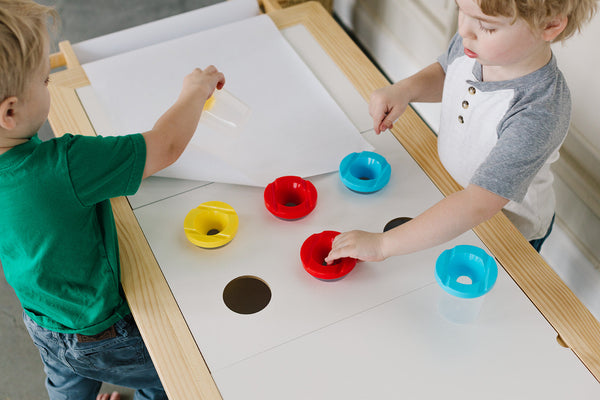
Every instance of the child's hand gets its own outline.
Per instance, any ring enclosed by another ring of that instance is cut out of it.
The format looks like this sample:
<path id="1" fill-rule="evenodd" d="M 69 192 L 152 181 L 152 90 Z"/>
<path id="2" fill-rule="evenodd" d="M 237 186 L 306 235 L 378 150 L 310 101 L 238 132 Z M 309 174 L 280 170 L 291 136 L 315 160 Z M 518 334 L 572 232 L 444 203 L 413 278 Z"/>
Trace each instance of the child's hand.
<path id="1" fill-rule="evenodd" d="M 369 113 L 373 119 L 373 126 L 376 134 L 380 134 L 381 132 L 391 128 L 396 120 L 403 114 L 407 107 L 409 102 L 407 98 L 400 87 L 396 85 L 392 85 L 378 89 L 372 93 L 369 106 Z"/>
<path id="2" fill-rule="evenodd" d="M 204 70 L 196 68 L 183 79 L 183 87 L 177 100 L 158 120 L 150 131 L 143 133 L 146 145 L 146 162 L 143 177 L 148 177 L 174 163 L 184 151 L 196 130 L 204 105 L 216 89 L 221 89 L 225 83 L 224 75 L 211 65 Z"/>
<path id="3" fill-rule="evenodd" d="M 336 236 L 332 244 L 332 249 L 324 261 L 329 264 L 339 258 L 350 257 L 365 261 L 380 261 L 386 258 L 383 254 L 382 247 L 382 233 L 373 233 L 355 230 L 354 231 L 346 232 Z"/>
<path id="4" fill-rule="evenodd" d="M 200 95 L 202 100 L 205 101 L 212 96 L 215 89 L 222 89 L 225 83 L 225 78 L 223 73 L 219 72 L 215 66 L 211 65 L 203 70 L 199 68 L 194 69 L 193 71 L 184 78 L 182 91 L 180 96 L 184 97 L 188 95 Z"/>

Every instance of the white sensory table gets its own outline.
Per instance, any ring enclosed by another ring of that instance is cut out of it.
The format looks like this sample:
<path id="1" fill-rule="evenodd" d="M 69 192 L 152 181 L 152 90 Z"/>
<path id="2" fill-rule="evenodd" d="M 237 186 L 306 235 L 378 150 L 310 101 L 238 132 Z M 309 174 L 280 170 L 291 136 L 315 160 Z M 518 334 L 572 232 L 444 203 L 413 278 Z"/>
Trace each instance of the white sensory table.
<path id="1" fill-rule="evenodd" d="M 374 194 L 358 194 L 344 187 L 336 172 L 309 178 L 319 192 L 315 211 L 296 221 L 280 220 L 269 213 L 263 203 L 263 188 L 150 177 L 129 201 L 148 246 L 126 236 L 134 229 L 122 224 L 123 203 L 113 203 L 120 231 L 125 293 L 171 399 L 389 399 L 393 398 L 502 399 L 595 399 L 600 397 L 600 386 L 594 374 L 600 348 L 570 351 L 557 343 L 557 329 L 563 339 L 572 333 L 549 323 L 536 301 L 540 288 L 525 294 L 499 263 L 498 281 L 483 303 L 477 320 L 462 324 L 450 321 L 437 308 L 444 293 L 434 280 L 435 259 L 444 250 L 463 243 L 478 246 L 503 259 L 502 251 L 489 251 L 474 232 L 468 232 L 445 245 L 378 263 L 360 262 L 348 276 L 336 282 L 322 282 L 305 273 L 300 260 L 300 246 L 309 235 L 326 230 L 362 229 L 380 232 L 387 222 L 397 217 L 413 217 L 444 197 L 412 156 L 389 131 L 377 137 L 371 129 L 365 97 L 367 90 L 329 55 L 331 48 L 349 46 L 347 37 L 332 45 L 312 36 L 326 24 L 335 24 L 319 5 L 313 3 L 271 13 L 276 23 L 287 26 L 281 32 L 360 131 L 393 168 L 390 183 Z M 183 222 L 187 212 L 204 202 L 218 200 L 233 206 L 239 217 L 239 229 L 233 241 L 218 249 L 202 249 L 191 244 L 184 235 Z M 266 309 L 246 316 L 232 311 L 222 302 L 223 290 L 230 281 L 241 276 L 256 276 L 269 285 L 272 297 Z M 149 246 L 160 271 L 145 276 L 147 266 L 129 267 L 129 262 Z M 51 113 L 52 128 L 59 134 L 63 125 L 70 131 L 80 128 Z M 597 337 L 597 321 L 593 320 L 581 336 Z M 63 107 L 60 87 L 52 90 L 55 107 Z M 553 306 L 561 309 L 562 286 L 551 295 L 558 299 Z M 579 317 L 579 306 L 566 305 Z M 334 27 L 333 36 L 340 35 L 339 27 Z M 518 252 L 523 238 L 513 246 Z"/>
<path id="2" fill-rule="evenodd" d="M 414 398 L 480 399 L 483 393 L 493 399 L 567 398 L 577 392 L 582 399 L 600 396 L 600 385 L 572 353 L 557 343 L 555 332 L 501 267 L 496 285 L 485 298 L 479 317 L 472 323 L 460 324 L 450 321 L 437 308 L 445 293 L 435 282 L 434 267 L 437 256 L 445 249 L 460 244 L 469 244 L 486 248 L 473 232 L 469 232 L 444 245 L 407 256 L 391 258 L 381 263 L 360 263 L 343 279 L 333 282 L 319 281 L 305 272 L 300 261 L 300 246 L 309 235 L 326 230 L 344 231 L 358 227 L 379 232 L 387 222 L 398 216 L 414 216 L 443 197 L 390 133 L 379 136 L 368 130 L 366 134 L 377 152 L 385 156 L 392 166 L 391 182 L 379 192 L 367 195 L 351 192 L 342 184 L 337 173 L 310 178 L 319 194 L 316 210 L 303 219 L 288 222 L 274 217 L 264 207 L 262 189 L 214 183 L 178 193 L 171 188 L 160 195 L 154 192 L 146 197 L 145 186 L 132 200 L 135 214 L 219 388 L 224 399 L 338 399 L 391 398 L 402 393 Z M 200 249 L 187 241 L 181 224 L 189 210 L 205 201 L 224 201 L 236 210 L 240 220 L 238 232 L 232 242 L 218 249 Z M 224 287 L 233 279 L 248 275 L 260 278 L 271 287 L 272 299 L 264 310 L 248 315 L 238 314 L 228 309 L 222 299 Z"/>

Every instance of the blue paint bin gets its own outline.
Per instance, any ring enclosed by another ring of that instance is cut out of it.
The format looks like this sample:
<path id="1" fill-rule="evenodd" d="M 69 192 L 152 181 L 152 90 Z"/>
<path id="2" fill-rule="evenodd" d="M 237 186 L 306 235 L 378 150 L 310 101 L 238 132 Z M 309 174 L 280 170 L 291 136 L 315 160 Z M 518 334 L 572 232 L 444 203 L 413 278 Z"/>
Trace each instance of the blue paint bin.
<path id="1" fill-rule="evenodd" d="M 356 192 L 363 193 L 373 193 L 383 188 L 389 181 L 391 174 L 391 167 L 385 158 L 377 153 L 366 151 L 359 153 L 352 153 L 346 156 L 340 164 L 339 170 L 341 180 L 346 187 Z"/>

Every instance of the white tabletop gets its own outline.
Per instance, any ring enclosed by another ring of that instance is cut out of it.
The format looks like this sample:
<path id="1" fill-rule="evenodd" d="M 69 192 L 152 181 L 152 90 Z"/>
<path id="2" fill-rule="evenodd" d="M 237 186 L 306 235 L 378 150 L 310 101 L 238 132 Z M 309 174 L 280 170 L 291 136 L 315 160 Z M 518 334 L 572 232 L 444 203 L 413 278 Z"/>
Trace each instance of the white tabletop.
<path id="1" fill-rule="evenodd" d="M 302 242 L 314 232 L 359 228 L 376 231 L 396 216 L 413 216 L 442 197 L 391 134 L 378 136 L 368 131 L 367 136 L 378 152 L 386 157 L 392 166 L 392 177 L 389 184 L 379 192 L 367 195 L 352 192 L 343 186 L 336 172 L 311 179 L 319 193 L 316 210 L 299 221 L 284 221 L 273 216 L 264 208 L 261 189 L 223 184 L 208 184 L 134 210 L 137 217 L 224 399 L 332 399 L 392 398 L 400 392 L 416 399 L 443 396 L 450 399 L 479 398 L 493 388 L 488 398 L 530 399 L 535 398 L 562 399 L 569 393 L 579 399 L 596 398 L 600 393 L 600 386 L 574 355 L 556 342 L 556 334 L 501 267 L 497 285 L 486 295 L 477 318 L 473 322 L 461 324 L 450 320 L 437 308 L 445 293 L 434 281 L 435 258 L 446 248 L 459 244 L 470 244 L 485 248 L 471 231 L 449 243 L 411 255 L 392 258 L 380 263 L 359 263 L 351 273 L 340 281 L 324 282 L 311 277 L 302 268 L 299 253 Z M 182 226 L 186 213 L 201 203 L 214 200 L 224 201 L 234 207 L 240 217 L 240 228 L 232 242 L 221 248 L 209 250 L 196 247 L 186 240 Z M 273 298 L 268 306 L 256 314 L 242 315 L 232 312 L 223 304 L 222 291 L 229 281 L 243 275 L 258 276 L 270 286 Z"/>

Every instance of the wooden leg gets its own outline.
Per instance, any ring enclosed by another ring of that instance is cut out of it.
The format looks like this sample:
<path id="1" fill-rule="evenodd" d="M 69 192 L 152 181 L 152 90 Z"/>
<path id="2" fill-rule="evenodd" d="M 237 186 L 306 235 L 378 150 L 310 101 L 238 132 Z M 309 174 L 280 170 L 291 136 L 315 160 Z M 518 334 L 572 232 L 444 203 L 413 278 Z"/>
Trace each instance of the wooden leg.
<path id="1" fill-rule="evenodd" d="M 273 11 L 282 9 L 282 7 L 277 0 L 259 0 L 259 4 L 263 7 L 265 13 L 268 13 Z"/>

